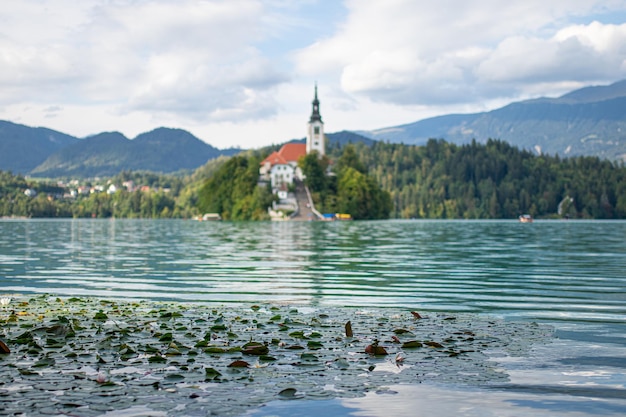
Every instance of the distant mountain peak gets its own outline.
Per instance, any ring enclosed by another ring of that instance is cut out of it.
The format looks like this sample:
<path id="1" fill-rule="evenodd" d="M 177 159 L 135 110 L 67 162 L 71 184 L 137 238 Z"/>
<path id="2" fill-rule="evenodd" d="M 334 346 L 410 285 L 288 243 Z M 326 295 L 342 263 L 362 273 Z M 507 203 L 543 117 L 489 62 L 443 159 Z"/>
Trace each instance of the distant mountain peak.
<path id="1" fill-rule="evenodd" d="M 167 173 L 198 168 L 209 160 L 222 155 L 232 155 L 241 151 L 237 149 L 219 150 L 204 142 L 185 130 L 162 127 L 139 135 L 132 141 L 118 131 L 103 132 L 80 139 L 44 128 L 36 128 L 0 121 L 0 170 L 7 170 L 17 173 L 53 177 L 69 176 L 78 177 L 112 176 L 123 170 L 140 170 Z"/>
<path id="2" fill-rule="evenodd" d="M 588 155 L 614 160 L 626 160 L 626 79 L 609 85 L 585 87 L 566 94 L 558 98 L 541 98 L 511 103 L 501 108 L 487 112 L 471 114 L 456 114 L 437 116 L 398 126 L 379 129 L 363 133 L 370 138 L 399 143 L 422 145 L 432 138 L 441 138 L 453 143 L 461 144 L 470 142 L 474 139 L 480 142 L 486 142 L 489 138 L 502 140 L 524 149 L 565 156 Z"/>
<path id="3" fill-rule="evenodd" d="M 626 80 L 622 80 L 609 85 L 589 86 L 565 94 L 558 98 L 559 101 L 571 103 L 584 103 L 597 102 L 622 97 L 626 97 Z"/>

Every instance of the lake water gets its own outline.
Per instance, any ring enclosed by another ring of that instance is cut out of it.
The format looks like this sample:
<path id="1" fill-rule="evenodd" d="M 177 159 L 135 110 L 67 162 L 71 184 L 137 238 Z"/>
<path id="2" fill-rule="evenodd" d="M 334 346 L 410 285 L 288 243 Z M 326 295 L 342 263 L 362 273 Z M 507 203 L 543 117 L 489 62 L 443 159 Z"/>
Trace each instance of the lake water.
<path id="1" fill-rule="evenodd" d="M 509 373 L 509 383 L 479 387 L 426 384 L 419 386 L 394 386 L 384 393 L 343 400 L 274 402 L 251 412 L 251 416 L 318 415 L 323 412 L 332 416 L 442 415 L 509 416 L 581 416 L 626 414 L 626 222 L 572 221 L 537 221 L 529 225 L 510 221 L 391 221 L 369 222 L 220 222 L 119 220 L 0 220 L 0 294 L 48 293 L 63 296 L 87 296 L 221 303 L 272 303 L 317 306 L 381 307 L 424 312 L 471 313 L 496 316 L 508 320 L 535 321 L 555 326 L 555 338 L 535 348 L 525 357 L 498 361 Z"/>

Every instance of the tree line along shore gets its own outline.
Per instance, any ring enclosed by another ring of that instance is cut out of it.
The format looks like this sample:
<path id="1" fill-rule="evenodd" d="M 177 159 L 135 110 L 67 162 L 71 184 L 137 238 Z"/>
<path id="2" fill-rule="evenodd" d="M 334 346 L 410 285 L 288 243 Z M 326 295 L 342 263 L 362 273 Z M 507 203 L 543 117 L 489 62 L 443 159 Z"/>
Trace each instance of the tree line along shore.
<path id="1" fill-rule="evenodd" d="M 557 155 L 537 155 L 499 140 L 459 145 L 433 139 L 423 146 L 385 143 L 330 145 L 324 158 L 309 155 L 298 161 L 318 211 L 348 213 L 356 220 L 396 218 L 451 219 L 501 219 L 516 218 L 523 213 L 537 218 L 626 219 L 626 168 L 624 164 L 593 157 L 562 158 Z M 214 158 L 193 172 L 170 174 L 125 171 L 111 178 L 85 180 L 28 178 L 0 170 L 0 217 L 60 218 L 192 218 L 207 212 L 219 213 L 224 220 L 268 220 L 267 208 L 275 198 L 268 186 L 259 183 L 259 164 L 276 146 L 245 152 L 235 156 Z M 79 186 L 90 191 L 77 193 Z"/>

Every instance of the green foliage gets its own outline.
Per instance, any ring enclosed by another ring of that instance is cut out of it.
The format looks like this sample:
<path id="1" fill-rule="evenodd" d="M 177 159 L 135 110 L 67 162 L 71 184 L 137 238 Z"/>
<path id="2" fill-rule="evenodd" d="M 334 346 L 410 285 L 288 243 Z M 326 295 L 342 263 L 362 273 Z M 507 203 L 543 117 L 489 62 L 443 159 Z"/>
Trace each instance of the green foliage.
<path id="1" fill-rule="evenodd" d="M 298 162 L 299 166 L 306 178 L 305 183 L 310 189 L 319 192 L 326 190 L 328 187 L 328 178 L 326 173 L 329 163 L 328 157 L 319 158 L 318 152 L 313 152 L 302 157 Z"/>
<path id="2" fill-rule="evenodd" d="M 337 212 L 350 214 L 356 220 L 373 219 L 381 219 L 388 218 L 392 208 L 390 195 L 387 191 L 383 191 L 373 177 L 367 175 L 365 166 L 358 157 L 356 149 L 351 143 L 341 149 L 336 150 L 341 153 L 334 170 L 335 176 L 327 176 L 328 158 L 326 157 L 320 159 L 316 153 L 308 154 L 299 161 L 299 165 L 306 177 L 306 182 L 310 189 L 316 205 L 322 212 L 337 213 Z"/>
<path id="3" fill-rule="evenodd" d="M 157 218 L 188 217 L 192 214 L 185 208 L 176 205 L 176 191 L 181 185 L 175 177 L 165 178 L 154 176 L 162 181 L 161 185 L 170 184 L 172 189 L 156 191 L 136 191 L 130 192 L 122 189 L 112 194 L 97 192 L 74 198 L 64 198 L 64 189 L 55 185 L 40 181 L 26 181 L 23 177 L 0 171 L 0 216 L 41 217 L 49 217 L 106 218 L 110 217 L 131 218 Z M 124 177 L 130 175 L 136 178 L 147 175 L 149 178 L 153 174 L 135 174 L 123 173 L 118 177 Z M 34 190 L 37 194 L 34 198 L 23 194 L 26 189 Z"/>
<path id="4" fill-rule="evenodd" d="M 472 143 L 459 146 L 440 140 L 430 140 L 424 147 L 377 142 L 373 147 L 361 143 L 329 148 L 329 158 L 319 159 L 316 154 L 308 155 L 299 161 L 317 208 L 320 212 L 349 213 L 356 219 L 403 218 L 444 218 L 457 219 L 514 218 L 523 213 L 545 218 L 563 217 L 605 219 L 626 219 L 626 167 L 593 156 L 562 159 L 557 156 L 537 155 L 518 149 L 502 141 L 490 140 L 485 144 Z M 103 183 L 117 185 L 116 193 L 96 192 L 71 198 L 63 197 L 69 191 L 55 183 L 29 179 L 0 170 L 0 216 L 53 217 L 187 218 L 202 213 L 220 213 L 223 219 L 240 220 L 267 220 L 267 209 L 273 198 L 269 189 L 257 186 L 259 165 L 264 151 L 251 151 L 234 157 L 214 159 L 191 175 L 181 176 L 125 171 Z M 149 191 L 128 191 L 121 186 L 126 180 L 149 187 Z M 337 162 L 332 166 L 335 175 L 326 175 L 330 159 Z M 35 197 L 24 195 L 27 188 L 37 193 Z"/>
<path id="5" fill-rule="evenodd" d="M 339 177 L 336 207 L 338 212 L 351 214 L 354 219 L 381 219 L 388 218 L 392 208 L 391 198 L 389 192 L 382 190 L 373 178 L 362 173 L 352 167 L 348 167 L 343 170 Z"/>
<path id="6" fill-rule="evenodd" d="M 336 172 L 339 173 L 348 168 L 352 168 L 357 171 L 363 174 L 368 173 L 366 168 L 359 158 L 355 146 L 350 144 L 344 148 L 337 162 L 335 169 Z"/>
<path id="7" fill-rule="evenodd" d="M 267 219 L 267 207 L 271 204 L 272 196 L 268 189 L 258 186 L 259 167 L 260 159 L 255 156 L 235 156 L 230 159 L 217 170 L 212 177 L 207 180 L 199 191 L 197 207 L 201 213 L 218 213 L 226 220 L 260 220 Z"/>
<path id="8" fill-rule="evenodd" d="M 485 144 L 472 143 L 461 146 L 450 144 L 442 140 L 430 140 L 426 146 L 420 147 L 379 142 L 372 147 L 358 146 L 357 151 L 370 173 L 383 188 L 391 193 L 394 206 L 392 217 L 403 218 L 449 218 L 453 219 L 514 218 L 525 212 L 536 217 L 557 217 L 558 204 L 566 197 L 571 197 L 572 201 L 566 212 L 570 217 L 603 219 L 626 218 L 626 170 L 624 166 L 594 157 L 580 157 L 565 159 L 547 155 L 537 156 L 527 151 L 523 151 L 502 141 L 490 140 Z"/>

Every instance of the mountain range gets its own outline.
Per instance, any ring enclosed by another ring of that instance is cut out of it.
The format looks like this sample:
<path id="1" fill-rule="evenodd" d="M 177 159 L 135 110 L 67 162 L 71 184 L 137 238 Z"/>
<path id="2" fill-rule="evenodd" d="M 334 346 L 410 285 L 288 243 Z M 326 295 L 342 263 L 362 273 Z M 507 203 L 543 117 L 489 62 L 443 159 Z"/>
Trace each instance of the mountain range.
<path id="1" fill-rule="evenodd" d="M 557 98 L 541 98 L 517 102 L 488 112 L 444 115 L 398 126 L 368 131 L 351 132 L 347 131 L 327 134 L 330 143 L 364 142 L 369 145 L 377 141 L 422 145 L 432 138 L 441 138 L 456 144 L 468 143 L 472 141 L 485 142 L 490 138 L 503 140 L 515 146 L 540 153 L 557 154 L 563 157 L 580 155 L 597 156 L 605 159 L 626 161 L 626 80 L 605 86 L 591 86 L 576 90 Z M 0 170 L 43 177 L 81 177 L 112 176 L 123 170 L 141 170 L 164 173 L 196 169 L 211 159 L 224 155 L 232 155 L 243 151 L 237 148 L 217 149 L 184 130 L 161 127 L 130 140 L 119 132 L 107 132 L 81 139 L 43 127 L 31 127 L 0 120 Z"/>
<path id="2" fill-rule="evenodd" d="M 39 127 L 35 128 L 0 120 L 0 170 L 40 177 L 56 178 L 61 177 L 84 178 L 113 176 L 124 170 L 170 173 L 186 170 L 195 170 L 210 160 L 223 155 L 229 156 L 242 152 L 240 148 L 217 149 L 184 130 L 161 127 L 146 133 L 141 134 L 131 140 L 118 132 L 105 132 L 82 139 L 49 129 Z M 363 142 L 370 145 L 375 141 L 350 131 L 327 134 L 330 143 L 344 145 L 351 142 Z M 304 141 L 304 139 L 296 139 L 292 141 Z"/>
<path id="3" fill-rule="evenodd" d="M 455 114 L 433 117 L 404 125 L 362 132 L 360 133 L 373 139 L 406 144 L 423 145 L 431 138 L 442 138 L 449 142 L 459 144 L 468 143 L 475 139 L 479 142 L 486 142 L 489 138 L 503 140 L 520 148 L 534 151 L 540 153 L 557 154 L 562 157 L 583 155 L 596 156 L 613 161 L 618 160 L 626 161 L 626 79 L 607 86 L 591 86 L 576 90 L 557 98 L 541 98 L 516 102 L 491 111 L 472 114 Z"/>
<path id="4" fill-rule="evenodd" d="M 0 170 L 43 177 L 83 177 L 112 176 L 124 170 L 140 170 L 164 173 L 170 173 L 183 170 L 194 170 L 208 161 L 222 155 L 231 155 L 241 152 L 239 148 L 218 149 L 204 142 L 185 130 L 162 127 L 139 135 L 132 140 L 117 132 L 107 132 L 81 139 L 45 128 L 34 128 L 0 120 Z"/>

